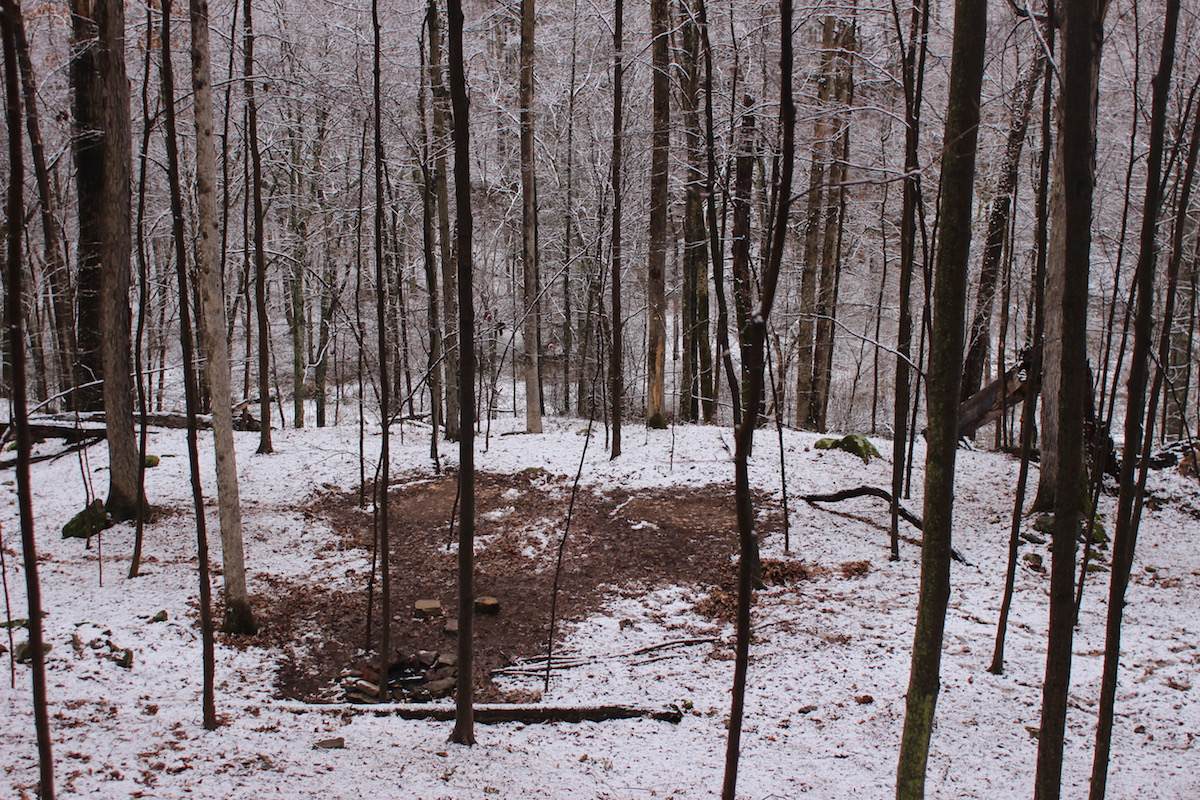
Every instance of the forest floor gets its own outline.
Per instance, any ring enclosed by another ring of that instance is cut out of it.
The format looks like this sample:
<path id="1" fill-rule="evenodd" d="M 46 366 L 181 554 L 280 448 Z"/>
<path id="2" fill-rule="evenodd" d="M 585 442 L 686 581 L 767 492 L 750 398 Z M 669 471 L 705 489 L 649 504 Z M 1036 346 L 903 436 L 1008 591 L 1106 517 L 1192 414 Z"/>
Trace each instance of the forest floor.
<path id="1" fill-rule="evenodd" d="M 562 559 L 556 648 L 575 665 L 554 671 L 548 692 L 540 675 L 492 670 L 546 652 L 551 590 L 586 422 L 548 419 L 545 435 L 515 435 L 516 421 L 502 419 L 479 445 L 478 592 L 499 598 L 500 614 L 477 618 L 479 701 L 532 701 L 566 707 L 614 704 L 684 710 L 681 723 L 642 718 L 601 722 L 480 725 L 472 749 L 446 744 L 450 723 L 397 718 L 389 706 L 336 703 L 339 675 L 363 662 L 372 559 L 372 506 L 359 507 L 358 425 L 275 432 L 276 455 L 255 455 L 257 433 L 237 433 L 249 582 L 262 630 L 253 637 L 220 637 L 216 701 L 223 725 L 211 733 L 201 728 L 195 544 L 183 432 L 152 431 L 150 451 L 163 459 L 147 476 L 149 499 L 168 511 L 147 528 L 143 575 L 127 579 L 133 527 L 118 524 L 89 547 L 60 537 L 61 526 L 85 503 L 84 475 L 103 493 L 107 479 L 104 447 L 33 467 L 40 575 L 45 599 L 51 722 L 59 797 L 148 798 L 686 798 L 715 796 L 720 788 L 732 671 L 730 608 L 734 563 L 731 432 L 721 427 L 680 426 L 666 432 L 626 428 L 624 455 L 610 462 L 600 428 L 588 446 Z M 890 484 L 890 463 L 812 447 L 814 434 L 784 432 L 790 546 L 785 552 L 779 440 L 764 430 L 751 463 L 769 585 L 757 593 L 739 797 L 883 798 L 891 795 L 904 706 L 919 570 L 918 531 L 905 526 L 900 562 L 888 561 L 887 505 L 874 497 L 813 506 L 797 495 Z M 955 564 L 927 796 L 945 798 L 1022 798 L 1030 795 L 1043 670 L 1048 578 L 1031 557 L 1019 566 L 1004 676 L 989 674 L 1018 462 L 1003 454 L 959 451 L 954 543 L 966 560 Z M 1127 609 L 1109 796 L 1154 799 L 1200 797 L 1200 484 L 1169 469 L 1154 472 Z M 408 423 L 392 438 L 391 520 L 394 640 L 398 652 L 454 648 L 443 619 L 413 620 L 416 599 L 440 599 L 448 618 L 457 612 L 450 516 L 455 506 L 455 446 L 444 442 L 440 472 L 429 459 L 428 427 Z M 1064 797 L 1084 796 L 1091 762 L 1109 576 L 1101 570 L 1090 576 L 1076 638 L 1064 772 Z M 32 799 L 37 773 L 27 666 L 16 664 L 0 688 L 0 795 Z M 9 619 L 25 616 L 16 502 L 9 472 L 0 516 Z M 216 507 L 210 497 L 208 520 L 220 595 Z M 377 427 L 366 438 L 368 480 L 381 445 Z M 201 437 L 206 486 L 212 491 L 210 439 Z M 1049 559 L 1044 543 L 1024 542 L 1021 554 Z M 908 507 L 919 513 L 921 474 L 918 466 Z M 322 740 L 341 737 L 342 749 L 313 749 Z"/>

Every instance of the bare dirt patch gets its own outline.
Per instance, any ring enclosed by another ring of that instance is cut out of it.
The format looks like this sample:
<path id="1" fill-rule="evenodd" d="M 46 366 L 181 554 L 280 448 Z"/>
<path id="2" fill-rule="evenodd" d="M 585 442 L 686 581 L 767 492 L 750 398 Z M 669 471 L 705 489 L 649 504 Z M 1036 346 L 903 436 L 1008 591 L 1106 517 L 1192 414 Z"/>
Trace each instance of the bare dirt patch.
<path id="1" fill-rule="evenodd" d="M 639 593 L 670 585 L 696 585 L 698 600 L 712 592 L 727 594 L 734 586 L 737 541 L 732 492 L 725 487 L 630 493 L 622 490 L 603 495 L 581 488 L 564 554 L 558 608 L 559 619 L 578 618 L 599 610 L 605 598 L 616 592 Z M 476 616 L 476 684 L 481 702 L 506 699 L 490 679 L 490 671 L 520 658 L 545 653 L 555 563 L 570 495 L 570 480 L 535 468 L 512 475 L 480 474 L 477 478 L 476 594 L 498 597 L 501 611 L 496 616 Z M 389 497 L 394 648 L 402 655 L 424 649 L 445 651 L 455 647 L 454 636 L 444 632 L 446 618 L 457 617 L 456 555 L 448 527 L 457 492 L 454 475 L 397 482 Z M 332 684 L 344 668 L 365 663 L 367 582 L 365 574 L 354 591 L 335 590 L 315 582 L 268 581 L 270 600 L 259 604 L 263 632 L 245 643 L 276 648 L 284 654 L 277 687 L 281 697 L 311 701 Z M 372 515 L 358 508 L 356 495 L 322 496 L 307 512 L 339 533 L 344 540 L 330 545 L 372 548 Z M 770 499 L 758 497 L 760 535 L 769 536 L 781 530 L 782 514 Z M 413 604 L 419 599 L 439 599 L 446 617 L 427 620 L 412 619 Z M 377 638 L 380 594 L 375 586 L 372 637 Z"/>

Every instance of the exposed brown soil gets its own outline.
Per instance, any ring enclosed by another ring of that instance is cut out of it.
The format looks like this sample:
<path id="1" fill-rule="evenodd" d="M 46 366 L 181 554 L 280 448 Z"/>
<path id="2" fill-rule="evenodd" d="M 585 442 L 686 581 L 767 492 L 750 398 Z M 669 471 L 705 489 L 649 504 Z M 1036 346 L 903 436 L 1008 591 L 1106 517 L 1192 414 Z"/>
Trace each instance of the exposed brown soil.
<path id="1" fill-rule="evenodd" d="M 564 552 L 558 607 L 558 619 L 577 618 L 599 610 L 605 598 L 617 592 L 642 592 L 666 585 L 695 585 L 698 599 L 711 594 L 728 597 L 733 587 L 737 541 L 732 493 L 723 487 L 630 493 L 620 489 L 606 496 L 581 488 Z M 476 594 L 497 596 L 501 610 L 497 616 L 476 616 L 476 684 L 481 702 L 507 699 L 490 680 L 490 671 L 521 658 L 545 653 L 555 564 L 570 495 L 570 480 L 531 468 L 515 475 L 479 474 L 477 480 L 477 524 Z M 392 573 L 393 646 L 399 654 L 454 648 L 454 637 L 444 632 L 446 619 L 413 620 L 412 605 L 419 599 L 439 599 L 448 618 L 457 616 L 456 554 L 450 548 L 449 522 L 457 491 L 454 475 L 417 480 L 393 487 L 389 505 Z M 270 600 L 258 602 L 262 632 L 245 643 L 275 648 L 285 654 L 277 691 L 282 697 L 312 701 L 348 666 L 364 665 L 367 576 L 352 592 L 280 580 L 268 581 Z M 352 546 L 370 550 L 373 535 L 371 515 L 356 507 L 357 495 L 323 496 L 306 511 L 345 537 L 330 547 Z M 777 506 L 760 496 L 757 507 L 768 510 L 758 529 L 763 536 L 778 532 L 783 521 Z M 378 627 L 379 601 L 377 586 L 372 610 Z M 725 602 L 705 610 L 723 616 Z"/>

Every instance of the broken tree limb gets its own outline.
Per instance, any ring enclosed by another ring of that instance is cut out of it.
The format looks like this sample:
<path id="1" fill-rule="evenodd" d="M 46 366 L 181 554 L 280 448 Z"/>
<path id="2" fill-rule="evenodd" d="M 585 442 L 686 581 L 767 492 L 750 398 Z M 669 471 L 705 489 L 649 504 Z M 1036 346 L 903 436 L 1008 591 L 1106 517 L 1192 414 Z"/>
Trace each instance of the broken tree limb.
<path id="1" fill-rule="evenodd" d="M 864 485 L 859 487 L 826 494 L 814 494 L 802 495 L 800 498 L 811 504 L 819 502 L 837 502 L 867 496 L 875 497 L 885 500 L 889 505 L 893 502 L 891 493 L 882 488 Z M 922 520 L 897 503 L 899 516 L 919 530 L 923 529 Z M 951 553 L 953 559 L 961 563 L 968 563 L 960 553 L 952 548 Z M 920 541 L 913 542 L 920 547 Z"/>
<path id="2" fill-rule="evenodd" d="M 962 403 L 958 413 L 958 433 L 960 438 L 972 436 L 979 429 L 1000 417 L 1009 408 L 1023 401 L 1027 393 L 1030 367 L 1030 356 L 1027 351 L 1018 363 L 1010 369 L 1000 378 L 994 380 Z"/>
<path id="3" fill-rule="evenodd" d="M 810 503 L 821 502 L 838 502 L 859 497 L 872 496 L 885 500 L 889 505 L 892 501 L 892 494 L 885 489 L 865 485 L 858 487 L 827 494 L 814 494 L 802 495 L 800 498 Z M 922 520 L 897 503 L 900 517 L 919 530 L 923 528 Z"/>

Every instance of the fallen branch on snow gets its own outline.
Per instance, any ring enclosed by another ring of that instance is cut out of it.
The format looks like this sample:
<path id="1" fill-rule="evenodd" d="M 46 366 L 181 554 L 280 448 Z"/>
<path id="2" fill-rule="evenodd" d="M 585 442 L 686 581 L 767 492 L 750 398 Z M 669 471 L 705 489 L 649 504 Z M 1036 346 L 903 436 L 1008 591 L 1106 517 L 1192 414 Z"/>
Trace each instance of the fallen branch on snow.
<path id="1" fill-rule="evenodd" d="M 875 497 L 885 500 L 889 505 L 894 501 L 891 493 L 882 488 L 865 485 L 858 487 L 827 494 L 814 494 L 802 495 L 801 498 L 811 504 L 819 502 L 838 502 L 850 499 L 867 496 Z M 923 523 L 921 519 L 907 510 L 897 502 L 897 508 L 899 516 L 919 530 L 923 530 Z M 962 555 L 952 548 L 951 555 L 953 559 L 962 563 L 968 563 Z M 913 542 L 920 547 L 920 541 Z"/>

